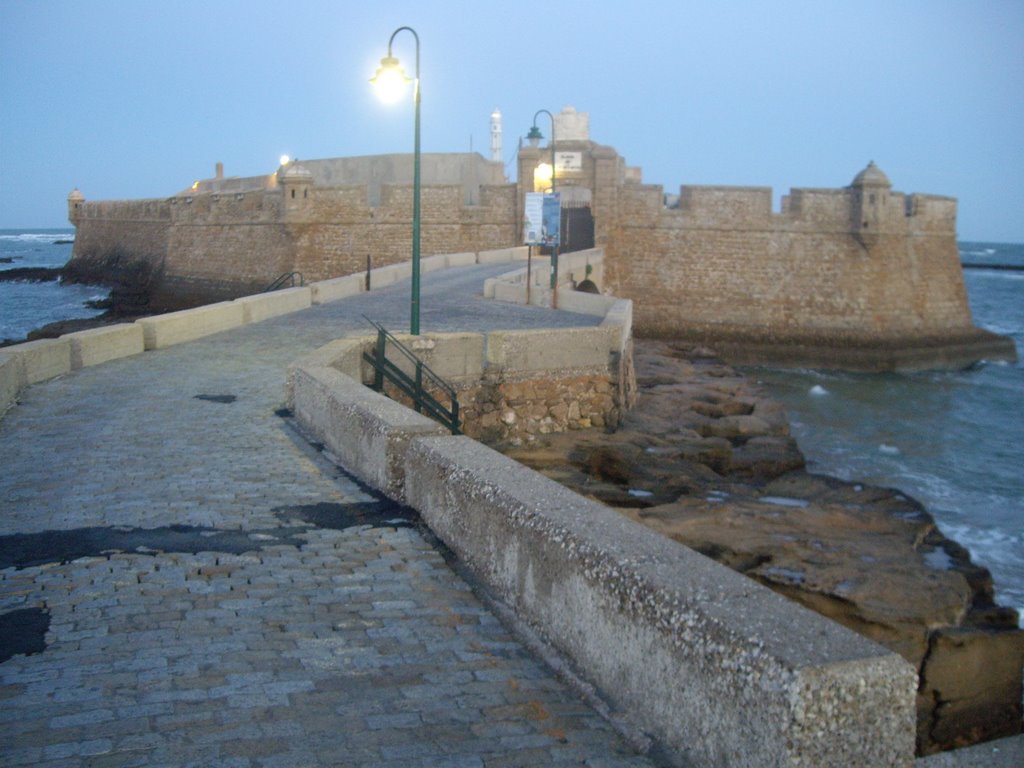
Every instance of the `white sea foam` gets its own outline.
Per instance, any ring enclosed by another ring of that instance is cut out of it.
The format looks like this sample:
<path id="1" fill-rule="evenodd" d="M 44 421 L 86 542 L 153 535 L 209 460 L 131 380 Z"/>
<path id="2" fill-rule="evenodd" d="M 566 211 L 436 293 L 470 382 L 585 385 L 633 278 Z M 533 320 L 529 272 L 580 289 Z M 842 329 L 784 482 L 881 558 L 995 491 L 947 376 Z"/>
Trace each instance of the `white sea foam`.
<path id="1" fill-rule="evenodd" d="M 889 455 L 899 455 L 900 451 L 898 447 L 882 443 L 878 448 L 879 452 Z"/>
<path id="2" fill-rule="evenodd" d="M 938 548 L 929 552 L 924 555 L 925 564 L 930 568 L 942 571 L 949 570 L 953 567 L 953 562 L 951 558 L 944 549 Z"/>
<path id="3" fill-rule="evenodd" d="M 18 234 L 0 234 L 0 240 L 12 242 L 48 242 L 65 241 L 72 240 L 74 236 L 69 233 L 20 233 Z"/>
<path id="4" fill-rule="evenodd" d="M 628 494 L 633 497 L 644 498 L 653 496 L 653 492 L 645 490 L 639 489 L 629 489 Z"/>
<path id="5" fill-rule="evenodd" d="M 825 396 L 829 394 L 829 391 L 824 387 L 820 385 L 815 385 L 810 388 L 809 393 L 813 396 Z"/>

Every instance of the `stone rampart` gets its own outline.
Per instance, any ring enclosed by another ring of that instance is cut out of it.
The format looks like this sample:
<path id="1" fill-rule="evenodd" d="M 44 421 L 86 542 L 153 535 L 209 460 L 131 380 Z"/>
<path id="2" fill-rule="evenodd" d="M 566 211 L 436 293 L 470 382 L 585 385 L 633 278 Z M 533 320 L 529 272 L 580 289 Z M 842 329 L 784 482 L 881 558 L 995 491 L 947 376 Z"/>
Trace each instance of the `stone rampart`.
<path id="1" fill-rule="evenodd" d="M 737 362 L 772 362 L 872 370 L 964 365 L 979 358 L 1012 356 L 1012 345 L 973 326 L 955 239 L 955 201 L 949 198 L 895 193 L 888 189 L 792 190 L 779 213 L 772 213 L 770 188 L 682 187 L 677 208 L 665 208 L 660 187 L 625 186 L 620 189 L 621 219 L 607 247 L 606 280 L 616 294 L 638 299 L 636 321 L 638 335 L 691 339 L 711 343 L 725 356 Z M 871 214 L 861 210 L 864 195 L 887 201 Z"/>
<path id="2" fill-rule="evenodd" d="M 366 185 L 319 187 L 283 176 L 275 186 L 263 184 L 237 192 L 204 191 L 209 185 L 164 200 L 69 202 L 69 216 L 77 230 L 70 270 L 83 280 L 107 278 L 115 268 L 145 276 L 138 289 L 145 294 L 145 306 L 153 310 L 175 309 L 231 299 L 261 290 L 287 272 L 299 272 L 308 283 L 366 271 L 368 263 L 375 267 L 408 262 L 411 245 L 412 185 L 377 184 L 378 203 L 370 205 L 370 188 Z M 421 192 L 421 251 L 424 255 L 482 251 L 510 246 L 515 240 L 515 194 L 513 185 L 477 186 L 471 205 L 466 203 L 461 185 L 426 185 Z"/>
<path id="3" fill-rule="evenodd" d="M 793 188 L 774 212 L 770 187 L 682 186 L 675 204 L 667 207 L 663 187 L 642 184 L 639 168 L 628 168 L 616 151 L 578 136 L 558 142 L 558 149 L 575 162 L 559 169 L 558 188 L 568 201 L 591 207 L 594 243 L 606 251 L 602 281 L 616 295 L 637 301 L 637 335 L 673 337 L 710 343 L 728 360 L 876 370 L 962 366 L 981 359 L 1015 359 L 1013 342 L 973 327 L 956 244 L 956 199 L 896 192 L 873 162 L 846 187 L 834 189 Z M 70 271 L 96 276 L 119 271 L 138 282 L 136 302 L 161 310 L 231 299 L 264 288 L 285 272 L 300 272 L 309 283 L 409 261 L 413 188 L 406 182 L 407 157 L 318 160 L 284 166 L 274 174 L 249 180 L 211 180 L 164 201 L 88 202 L 76 190 L 69 198 L 69 217 L 78 229 Z M 534 170 L 549 156 L 537 147 L 520 149 L 517 184 L 497 183 L 501 171 L 472 155 L 437 155 L 427 165 L 436 181 L 422 186 L 421 252 L 424 256 L 510 247 L 520 241 L 525 193 L 534 189 Z M 543 283 L 531 292 L 530 302 L 543 300 Z M 502 297 L 514 297 L 506 284 Z"/>

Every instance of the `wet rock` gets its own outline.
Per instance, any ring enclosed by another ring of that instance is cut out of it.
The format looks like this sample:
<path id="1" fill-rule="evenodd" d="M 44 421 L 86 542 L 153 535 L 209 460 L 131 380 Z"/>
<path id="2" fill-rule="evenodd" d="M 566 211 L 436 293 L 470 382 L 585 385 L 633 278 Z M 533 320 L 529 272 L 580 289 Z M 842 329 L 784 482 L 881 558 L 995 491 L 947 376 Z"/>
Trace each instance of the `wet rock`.
<path id="1" fill-rule="evenodd" d="M 1020 673 L 1024 648 L 1024 633 L 997 631 L 983 627 L 959 627 L 939 630 L 933 633 L 921 676 L 923 684 L 919 695 L 918 740 L 928 753 L 940 746 L 963 746 L 1017 732 L 1022 718 Z"/>
<path id="2" fill-rule="evenodd" d="M 714 360 L 707 351 L 669 343 L 639 341 L 634 353 L 641 398 L 613 433 L 586 430 L 545 437 L 541 444 L 509 454 L 580 493 L 616 508 L 628 516 L 755 579 L 782 594 L 896 651 L 919 669 L 918 726 L 920 754 L 1018 733 L 1021 725 L 1021 671 L 1024 660 L 1024 634 L 1017 627 L 1017 612 L 995 605 L 990 573 L 971 562 L 967 550 L 943 536 L 924 507 L 899 491 L 809 474 L 804 469 L 804 458 L 791 435 L 783 407 L 733 369 Z"/>

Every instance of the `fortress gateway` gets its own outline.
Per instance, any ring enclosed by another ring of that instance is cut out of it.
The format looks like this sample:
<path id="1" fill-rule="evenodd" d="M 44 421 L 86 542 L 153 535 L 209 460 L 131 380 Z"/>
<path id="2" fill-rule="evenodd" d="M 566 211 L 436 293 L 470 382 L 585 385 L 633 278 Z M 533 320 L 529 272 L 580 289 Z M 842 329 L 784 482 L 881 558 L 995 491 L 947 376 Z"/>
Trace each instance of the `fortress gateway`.
<path id="1" fill-rule="evenodd" d="M 636 334 L 706 341 L 730 360 L 875 370 L 965 366 L 981 359 L 1014 359 L 1013 341 L 973 326 L 956 241 L 956 200 L 945 196 L 897 193 L 884 173 L 871 162 L 846 188 L 791 190 L 775 213 L 770 187 L 683 186 L 676 197 L 642 181 L 640 169 L 629 167 L 613 148 L 590 141 L 588 115 L 568 107 L 555 117 L 556 181 L 563 200 L 563 251 L 595 245 L 605 250 L 604 290 L 634 300 Z M 412 156 L 391 155 L 293 162 L 264 177 L 224 178 L 222 172 L 166 199 L 88 202 L 77 189 L 68 197 L 69 217 L 77 230 L 70 273 L 114 283 L 116 295 L 152 312 L 218 301 L 260 291 L 286 272 L 300 272 L 306 281 L 326 279 L 408 260 L 411 249 Z M 501 164 L 474 154 L 425 154 L 422 159 L 422 256 L 521 245 L 524 193 L 550 187 L 550 148 L 520 148 L 516 183 L 507 183 Z"/>

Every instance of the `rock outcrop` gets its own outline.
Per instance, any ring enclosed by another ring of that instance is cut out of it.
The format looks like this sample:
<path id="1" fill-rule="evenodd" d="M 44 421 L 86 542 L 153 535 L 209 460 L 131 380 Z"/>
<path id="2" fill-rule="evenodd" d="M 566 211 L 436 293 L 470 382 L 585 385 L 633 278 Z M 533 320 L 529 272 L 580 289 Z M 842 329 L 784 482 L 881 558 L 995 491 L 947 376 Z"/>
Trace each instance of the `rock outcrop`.
<path id="1" fill-rule="evenodd" d="M 922 505 L 897 490 L 846 482 L 805 472 L 803 456 L 789 432 L 786 412 L 754 383 L 716 359 L 710 350 L 658 342 L 638 342 L 635 351 L 640 400 L 614 433 L 586 430 L 546 436 L 541 443 L 507 452 L 525 464 L 749 576 L 901 654 L 919 669 L 918 752 L 925 754 L 1020 732 L 1024 637 L 1015 611 L 995 605 L 990 573 L 971 562 L 968 551 L 943 535 Z"/>

